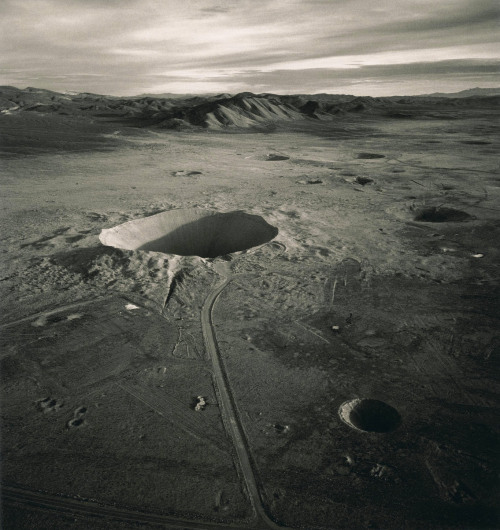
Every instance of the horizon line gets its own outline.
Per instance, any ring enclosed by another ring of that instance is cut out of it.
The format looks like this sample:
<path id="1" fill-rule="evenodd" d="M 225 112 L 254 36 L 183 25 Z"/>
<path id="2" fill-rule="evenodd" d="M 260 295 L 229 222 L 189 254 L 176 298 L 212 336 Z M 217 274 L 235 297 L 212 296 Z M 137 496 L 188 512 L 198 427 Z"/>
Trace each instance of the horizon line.
<path id="1" fill-rule="evenodd" d="M 42 87 L 26 86 L 24 89 L 14 85 L 1 85 L 0 88 L 14 88 L 21 91 L 30 89 L 47 91 L 65 95 L 93 94 L 91 95 L 119 98 L 159 97 L 165 94 L 170 94 L 174 96 L 213 96 L 227 94 L 232 97 L 242 94 L 248 93 L 256 96 L 263 95 L 290 96 L 322 95 L 362 97 L 381 98 L 404 97 L 412 97 L 431 96 L 435 94 L 444 94 L 448 95 L 459 94 L 474 90 L 498 90 L 500 94 L 500 86 L 492 87 L 485 87 L 475 86 L 457 91 L 450 92 L 442 91 L 437 91 L 429 93 L 411 94 L 395 94 L 384 96 L 373 96 L 369 94 L 357 95 L 341 92 L 296 92 L 290 93 L 268 92 L 253 92 L 248 90 L 244 90 L 239 92 L 227 92 L 223 91 L 209 92 L 143 92 L 138 94 L 128 95 L 116 95 L 108 93 L 102 93 L 87 91 L 66 90 L 62 92 Z"/>

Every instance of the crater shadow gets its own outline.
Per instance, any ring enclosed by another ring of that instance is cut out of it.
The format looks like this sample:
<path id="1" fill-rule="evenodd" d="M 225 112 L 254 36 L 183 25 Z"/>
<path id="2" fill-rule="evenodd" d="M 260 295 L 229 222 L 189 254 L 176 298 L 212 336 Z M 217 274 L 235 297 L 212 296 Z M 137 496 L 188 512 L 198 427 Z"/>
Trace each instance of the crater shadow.
<path id="1" fill-rule="evenodd" d="M 225 213 L 192 209 L 193 210 L 173 210 L 125 223 L 101 232 L 100 239 L 104 245 L 129 250 L 144 250 L 184 256 L 197 256 L 205 258 L 212 258 L 252 248 L 271 241 L 278 233 L 278 229 L 267 223 L 261 216 L 248 214 L 242 211 L 236 211 Z"/>
<path id="2" fill-rule="evenodd" d="M 473 219 L 474 217 L 463 211 L 451 208 L 443 207 L 428 207 L 420 210 L 414 218 L 415 221 L 436 223 L 447 222 L 462 222 Z"/>
<path id="3" fill-rule="evenodd" d="M 385 155 L 381 154 L 364 152 L 362 152 L 357 155 L 358 160 L 359 159 L 376 159 L 385 158 Z"/>

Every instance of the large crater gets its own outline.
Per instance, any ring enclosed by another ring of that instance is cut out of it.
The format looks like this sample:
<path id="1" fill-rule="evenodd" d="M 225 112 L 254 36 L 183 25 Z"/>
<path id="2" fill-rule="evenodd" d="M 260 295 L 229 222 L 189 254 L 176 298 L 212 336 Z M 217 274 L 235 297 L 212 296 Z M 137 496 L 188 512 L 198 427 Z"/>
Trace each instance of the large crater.
<path id="1" fill-rule="evenodd" d="M 212 211 L 193 209 L 179 209 L 165 212 L 125 223 L 102 231 L 99 237 L 103 245 L 129 250 L 145 250 L 185 256 L 199 256 L 205 258 L 211 258 L 251 248 L 272 240 L 278 233 L 278 229 L 268 223 L 260 216 L 248 214 L 242 211 L 222 213 Z"/>

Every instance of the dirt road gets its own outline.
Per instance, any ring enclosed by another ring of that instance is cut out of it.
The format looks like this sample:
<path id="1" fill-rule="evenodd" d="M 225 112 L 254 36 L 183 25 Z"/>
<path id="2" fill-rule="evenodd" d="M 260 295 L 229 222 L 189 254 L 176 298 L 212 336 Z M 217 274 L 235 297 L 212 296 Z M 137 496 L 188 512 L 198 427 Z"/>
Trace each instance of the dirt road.
<path id="1" fill-rule="evenodd" d="M 264 528 L 283 529 L 271 520 L 264 509 L 257 481 L 255 469 L 243 429 L 239 417 L 237 407 L 232 395 L 230 385 L 223 364 L 218 347 L 215 332 L 212 321 L 212 310 L 217 299 L 224 289 L 230 282 L 232 278 L 226 278 L 213 289 L 207 297 L 201 311 L 201 323 L 206 348 L 212 361 L 213 369 L 219 393 L 221 413 L 227 430 L 233 439 L 234 445 L 245 481 L 252 505 L 256 513 L 256 528 Z"/>

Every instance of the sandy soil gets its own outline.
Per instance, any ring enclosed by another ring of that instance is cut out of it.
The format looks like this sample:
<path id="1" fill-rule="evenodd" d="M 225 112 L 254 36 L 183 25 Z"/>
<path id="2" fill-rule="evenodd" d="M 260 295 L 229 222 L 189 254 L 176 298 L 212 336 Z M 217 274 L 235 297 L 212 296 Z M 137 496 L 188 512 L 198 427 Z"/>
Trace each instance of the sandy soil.
<path id="1" fill-rule="evenodd" d="M 291 123 L 272 133 L 180 132 L 132 128 L 109 121 L 35 114 L 2 115 L 0 126 L 12 136 L 2 152 L 2 394 L 3 526 L 9 528 L 96 528 L 177 527 L 188 528 L 495 528 L 495 449 L 498 445 L 498 311 L 500 178 L 498 172 L 499 131 L 490 112 L 466 115 L 410 120 L 351 116 L 318 125 Z M 177 257 L 154 252 L 122 250 L 101 245 L 100 230 L 177 207 L 259 214 L 280 233 L 266 245 L 220 258 Z M 396 409 L 402 420 L 391 432 L 367 432 L 351 428 L 338 415 L 339 406 L 352 399 L 377 399 Z M 202 311 L 214 288 L 228 279 L 209 312 L 232 411 L 223 402 L 219 380 L 202 329 Z M 239 435 L 248 461 L 246 465 L 235 446 Z M 228 427 L 233 411 L 239 425 L 234 433 Z M 207 406 L 196 410 L 201 395 Z"/>

